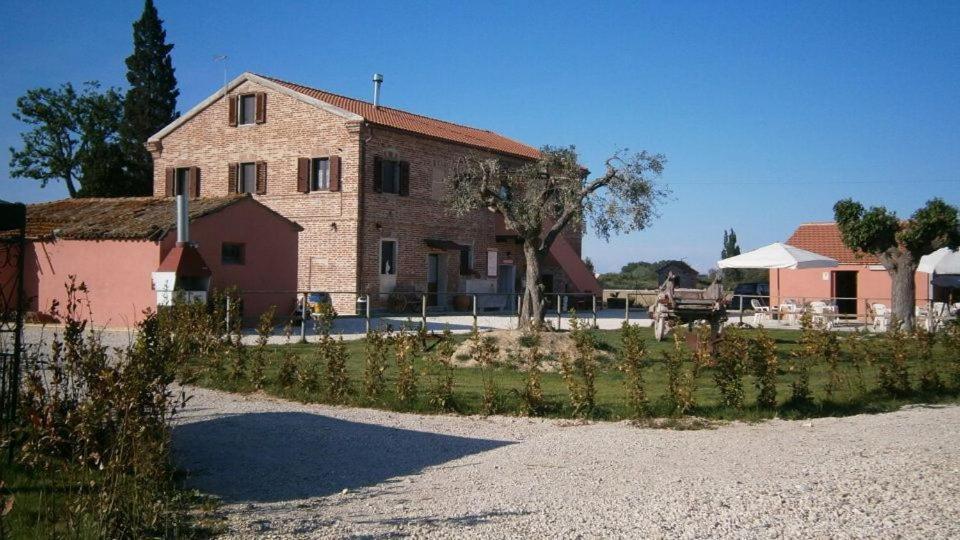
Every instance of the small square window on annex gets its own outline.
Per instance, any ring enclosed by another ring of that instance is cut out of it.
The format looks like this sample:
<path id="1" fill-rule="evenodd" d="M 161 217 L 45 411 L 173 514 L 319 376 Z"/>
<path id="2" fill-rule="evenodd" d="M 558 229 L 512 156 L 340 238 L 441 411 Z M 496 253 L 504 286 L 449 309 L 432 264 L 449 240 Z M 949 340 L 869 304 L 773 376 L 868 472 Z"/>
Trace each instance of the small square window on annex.
<path id="1" fill-rule="evenodd" d="M 221 263 L 225 265 L 241 265 L 245 264 L 245 244 L 239 243 L 223 242 L 221 249 Z"/>

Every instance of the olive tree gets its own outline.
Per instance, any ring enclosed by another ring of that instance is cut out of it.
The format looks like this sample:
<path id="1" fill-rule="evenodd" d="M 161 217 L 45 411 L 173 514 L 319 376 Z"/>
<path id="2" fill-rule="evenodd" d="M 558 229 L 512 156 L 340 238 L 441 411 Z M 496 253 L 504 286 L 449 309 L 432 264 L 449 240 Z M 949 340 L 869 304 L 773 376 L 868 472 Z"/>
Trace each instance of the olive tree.
<path id="1" fill-rule="evenodd" d="M 591 221 L 596 235 L 606 240 L 613 234 L 645 229 L 656 215 L 656 207 L 667 191 L 653 180 L 662 173 L 665 157 L 659 154 L 617 152 L 606 160 L 604 174 L 591 180 L 588 171 L 580 165 L 575 148 L 543 147 L 537 161 L 513 162 L 476 156 L 462 157 L 457 163 L 448 179 L 450 190 L 449 209 L 456 215 L 463 215 L 479 209 L 488 208 L 502 215 L 506 226 L 517 234 L 522 242 L 525 267 L 525 284 L 520 311 L 521 324 L 539 326 L 543 321 L 544 302 L 540 270 L 543 261 L 556 238 L 567 227 L 583 228 L 587 219 Z"/>
<path id="2" fill-rule="evenodd" d="M 834 205 L 834 213 L 844 244 L 853 250 L 876 255 L 892 279 L 892 290 L 891 307 L 894 315 L 908 329 L 913 327 L 915 306 L 915 273 L 921 257 L 943 247 L 957 248 L 960 241 L 960 225 L 957 208 L 945 203 L 941 198 L 934 198 L 919 209 L 907 220 L 903 220 L 884 207 L 872 207 L 867 210 L 861 204 L 850 199 L 841 200 Z"/>

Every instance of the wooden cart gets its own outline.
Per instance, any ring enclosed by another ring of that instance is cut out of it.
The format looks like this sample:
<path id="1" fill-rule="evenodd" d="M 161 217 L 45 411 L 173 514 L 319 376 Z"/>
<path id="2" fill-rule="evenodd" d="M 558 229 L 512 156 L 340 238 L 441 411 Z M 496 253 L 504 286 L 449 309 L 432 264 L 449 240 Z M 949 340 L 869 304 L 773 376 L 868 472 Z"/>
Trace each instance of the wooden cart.
<path id="1" fill-rule="evenodd" d="M 711 329 L 711 336 L 714 340 L 720 333 L 723 322 L 727 320 L 722 283 L 718 277 L 706 290 L 686 289 L 676 289 L 676 278 L 671 272 L 659 290 L 657 302 L 648 309 L 653 322 L 654 334 L 657 341 L 663 341 L 674 327 L 681 323 L 692 325 L 695 321 L 702 320 L 709 322 Z"/>

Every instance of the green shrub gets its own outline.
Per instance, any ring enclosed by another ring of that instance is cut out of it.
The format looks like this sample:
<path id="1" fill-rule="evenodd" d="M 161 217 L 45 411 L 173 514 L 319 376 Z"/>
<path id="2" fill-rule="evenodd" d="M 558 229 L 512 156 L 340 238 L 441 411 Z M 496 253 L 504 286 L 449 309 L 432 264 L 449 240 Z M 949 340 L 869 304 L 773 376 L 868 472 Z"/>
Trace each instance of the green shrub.
<path id="1" fill-rule="evenodd" d="M 455 349 L 452 335 L 449 330 L 445 330 L 443 336 L 436 346 L 434 350 L 427 358 L 428 371 L 430 382 L 428 390 L 429 402 L 431 406 L 440 411 L 451 411 L 455 409 L 454 398 L 454 377 L 451 359 Z"/>
<path id="2" fill-rule="evenodd" d="M 626 387 L 630 409 L 634 417 L 639 418 L 648 416 L 651 412 L 646 392 L 643 372 L 647 363 L 647 355 L 646 346 L 640 327 L 624 322 L 621 327 L 621 347 L 619 357 L 619 370 L 625 374 L 624 382 Z"/>
<path id="3" fill-rule="evenodd" d="M 779 360 L 776 348 L 776 341 L 761 327 L 750 343 L 750 358 L 753 370 L 755 385 L 757 392 L 757 405 L 762 408 L 773 409 L 777 404 L 777 375 Z"/>
<path id="4" fill-rule="evenodd" d="M 540 365 L 543 360 L 543 356 L 539 351 L 539 337 L 530 343 L 536 343 L 526 351 L 525 358 L 525 371 L 523 388 L 513 392 L 518 396 L 519 414 L 527 416 L 537 416 L 543 414 L 546 404 L 541 382 L 542 376 Z"/>
<path id="5" fill-rule="evenodd" d="M 373 329 L 366 335 L 364 365 L 364 378 L 363 387 L 365 396 L 372 401 L 378 401 L 384 393 L 386 386 L 385 375 L 389 345 L 388 341 L 382 332 Z"/>
<path id="6" fill-rule="evenodd" d="M 901 397 L 910 394 L 912 390 L 909 378 L 909 371 L 907 365 L 907 360 L 909 356 L 909 348 L 908 337 L 896 321 L 891 321 L 890 329 L 883 334 L 881 343 L 887 354 L 881 358 L 878 368 L 878 383 L 881 389 L 888 394 L 895 397 Z"/>
<path id="7" fill-rule="evenodd" d="M 65 324 L 62 336 L 54 336 L 48 357 L 38 349 L 26 355 L 18 421 L 13 427 L 9 440 L 2 441 L 3 448 L 19 442 L 16 458 L 21 467 L 63 479 L 82 479 L 82 484 L 66 485 L 63 492 L 70 501 L 60 522 L 66 522 L 70 530 L 93 530 L 98 538 L 177 537 L 189 527 L 189 510 L 178 493 L 171 457 L 170 419 L 186 404 L 185 396 L 171 388 L 181 354 L 191 348 L 176 306 L 159 314 L 147 312 L 139 325 L 135 342 L 126 349 L 116 349 L 111 359 L 98 331 L 91 331 L 83 314 L 90 312 L 86 286 L 69 278 L 64 314 L 56 304 L 53 309 Z M 183 318 L 195 317 L 197 313 L 183 308 Z"/>
<path id="8" fill-rule="evenodd" d="M 262 389 L 265 382 L 265 369 L 267 362 L 267 345 L 273 329 L 273 320 L 276 310 L 275 306 L 272 306 L 260 316 L 256 330 L 257 332 L 257 338 L 256 347 L 253 354 L 253 359 L 251 371 L 251 380 L 257 390 Z"/>
<path id="9" fill-rule="evenodd" d="M 750 349 L 748 345 L 749 342 L 742 331 L 733 327 L 726 329 L 716 348 L 714 378 L 716 384 L 719 391 L 722 405 L 739 409 L 743 407 L 744 401 L 744 391 L 742 377 L 749 358 Z M 711 339 L 705 330 L 706 326 L 700 326 L 698 343 L 702 343 L 704 339 Z"/>
<path id="10" fill-rule="evenodd" d="M 695 406 L 694 395 L 697 362 L 692 362 L 688 351 L 685 345 L 686 332 L 681 327 L 677 327 L 674 333 L 674 348 L 662 352 L 667 372 L 667 391 L 663 398 L 672 416 L 683 416 Z M 690 363 L 694 368 L 688 370 L 685 366 Z"/>
<path id="11" fill-rule="evenodd" d="M 577 318 L 575 313 L 571 312 L 570 322 L 570 336 L 574 343 L 574 351 L 572 355 L 563 352 L 560 357 L 560 372 L 569 392 L 571 405 L 575 416 L 588 417 L 593 413 L 596 405 L 596 388 L 595 384 L 598 366 L 595 341 L 593 336 L 585 325 Z"/>
<path id="12" fill-rule="evenodd" d="M 348 360 L 348 355 L 342 337 L 335 339 L 325 335 L 320 338 L 319 344 L 321 361 L 325 368 L 326 392 L 328 400 L 334 403 L 344 403 L 349 392 L 350 383 L 346 365 Z"/>
<path id="13" fill-rule="evenodd" d="M 794 376 L 791 385 L 791 392 L 790 403 L 794 406 L 802 407 L 812 405 L 813 399 L 810 384 L 810 368 L 818 353 L 818 343 L 817 330 L 813 327 L 811 315 L 808 311 L 801 318 L 801 335 L 798 341 L 798 346 L 791 354 L 792 358 L 790 369 Z"/>
<path id="14" fill-rule="evenodd" d="M 417 396 L 417 377 L 414 364 L 414 352 L 416 348 L 416 336 L 402 331 L 393 338 L 397 370 L 396 389 L 396 396 L 399 403 L 405 406 L 412 406 Z"/>
<path id="15" fill-rule="evenodd" d="M 916 359 L 920 367 L 920 373 L 919 386 L 921 391 L 928 392 L 937 392 L 943 389 L 943 384 L 937 371 L 933 361 L 933 351 L 936 341 L 936 334 L 930 332 L 920 327 L 914 329 L 912 337 L 915 345 Z"/>

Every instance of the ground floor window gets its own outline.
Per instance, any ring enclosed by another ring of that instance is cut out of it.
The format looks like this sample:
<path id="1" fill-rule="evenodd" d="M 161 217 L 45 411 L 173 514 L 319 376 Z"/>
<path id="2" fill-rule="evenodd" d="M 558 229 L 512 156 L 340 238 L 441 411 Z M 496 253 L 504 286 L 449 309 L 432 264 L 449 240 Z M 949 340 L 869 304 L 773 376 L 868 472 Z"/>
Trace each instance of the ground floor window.
<path id="1" fill-rule="evenodd" d="M 470 275 L 473 271 L 473 246 L 464 245 L 460 247 L 459 262 L 460 269 L 459 271 L 460 275 Z"/>
<path id="2" fill-rule="evenodd" d="M 396 275 L 397 243 L 395 240 L 390 240 L 384 239 L 380 241 L 380 275 Z"/>

